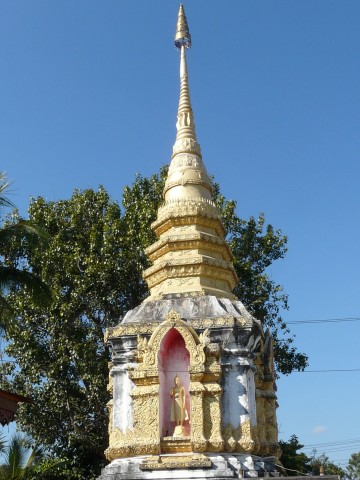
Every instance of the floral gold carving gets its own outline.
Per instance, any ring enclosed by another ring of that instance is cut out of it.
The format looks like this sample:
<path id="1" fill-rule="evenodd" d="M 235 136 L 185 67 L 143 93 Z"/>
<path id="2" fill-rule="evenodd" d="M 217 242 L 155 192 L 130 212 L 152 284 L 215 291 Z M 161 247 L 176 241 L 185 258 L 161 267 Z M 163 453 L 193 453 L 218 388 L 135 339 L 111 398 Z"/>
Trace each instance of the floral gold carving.
<path id="1" fill-rule="evenodd" d="M 204 434 L 208 444 L 208 450 L 218 452 L 222 451 L 224 446 L 224 442 L 221 431 L 221 412 L 220 408 L 221 388 L 219 385 L 215 384 L 210 386 L 213 388 L 207 389 L 207 394 L 204 398 Z M 217 392 L 214 387 L 218 387 Z"/>
<path id="2" fill-rule="evenodd" d="M 155 230 L 161 222 L 170 218 L 179 219 L 182 217 L 197 217 L 202 216 L 207 217 L 210 219 L 216 219 L 217 222 L 221 222 L 219 211 L 212 200 L 200 197 L 198 197 L 191 199 L 174 199 L 166 201 L 159 209 L 157 220 L 150 226 Z"/>
<path id="3" fill-rule="evenodd" d="M 120 324 L 116 327 L 108 328 L 105 335 L 105 343 L 110 339 L 120 337 L 124 335 L 141 335 L 152 334 L 159 325 L 158 321 L 150 323 L 130 323 Z M 231 316 L 227 317 L 223 317 L 205 318 L 190 320 L 187 324 L 196 329 L 202 329 L 214 327 L 229 327 L 238 326 L 242 327 L 247 325 L 249 323 L 247 319 L 243 317 L 234 317 Z"/>
<path id="4" fill-rule="evenodd" d="M 157 417 L 158 405 L 158 385 L 152 385 L 148 386 L 143 386 L 139 387 L 135 386 L 131 394 L 134 401 L 134 417 L 133 421 L 134 427 L 132 430 L 128 429 L 123 433 L 119 428 L 110 426 L 110 430 L 109 447 L 106 452 L 106 458 L 111 461 L 116 458 L 142 454 L 153 454 L 159 452 L 159 430 Z"/>
<path id="5" fill-rule="evenodd" d="M 203 402 L 204 386 L 199 382 L 191 382 L 189 391 L 191 395 L 191 438 L 193 447 L 195 451 L 201 452 L 206 451 L 207 443 L 206 439 L 204 436 L 204 419 Z"/>
<path id="6" fill-rule="evenodd" d="M 104 339 L 105 343 L 112 338 L 116 338 L 126 335 L 151 334 L 158 324 L 156 323 L 144 323 L 138 324 L 134 323 L 134 324 L 129 323 L 121 324 L 121 323 L 115 327 L 107 328 L 105 334 Z"/>
<path id="7" fill-rule="evenodd" d="M 190 325 L 183 321 L 177 313 L 172 310 L 166 317 L 164 322 L 157 326 L 148 342 L 140 336 L 140 350 L 137 351 L 138 357 L 143 360 L 135 367 L 139 370 L 145 370 L 153 368 L 153 367 L 158 368 L 158 359 L 157 352 L 159 351 L 161 342 L 163 338 L 170 329 L 175 328 L 181 334 L 184 339 L 186 347 L 190 355 L 190 367 L 195 366 L 200 366 L 204 364 L 206 357 L 204 351 L 205 345 L 209 338 L 209 330 L 200 339 L 195 330 Z"/>

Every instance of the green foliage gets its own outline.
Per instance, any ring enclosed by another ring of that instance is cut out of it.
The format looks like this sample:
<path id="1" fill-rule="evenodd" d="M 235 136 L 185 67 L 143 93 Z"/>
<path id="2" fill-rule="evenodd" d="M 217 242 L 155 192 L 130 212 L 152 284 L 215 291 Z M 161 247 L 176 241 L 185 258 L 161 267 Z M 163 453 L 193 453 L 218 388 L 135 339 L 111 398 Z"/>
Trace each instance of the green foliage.
<path id="1" fill-rule="evenodd" d="M 107 445 L 107 416 L 106 405 L 109 399 L 107 387 L 109 353 L 103 343 L 104 330 L 107 326 L 117 323 L 121 315 L 136 303 L 133 286 L 129 281 L 133 264 L 131 253 L 126 245 L 127 235 L 120 217 L 119 205 L 110 201 L 105 189 L 101 188 L 98 192 L 87 190 L 83 192 L 75 191 L 70 201 L 46 202 L 42 197 L 32 200 L 29 211 L 31 220 L 49 233 L 50 239 L 47 250 L 43 252 L 29 250 L 21 244 L 15 245 L 9 256 L 14 261 L 19 261 L 15 254 L 19 250 L 35 273 L 39 273 L 51 288 L 52 302 L 49 307 L 43 308 L 34 303 L 26 292 L 15 292 L 10 295 L 14 313 L 9 319 L 6 331 L 8 341 L 7 354 L 16 359 L 18 367 L 15 371 L 12 363 L 5 364 L 12 389 L 25 393 L 33 399 L 34 404 L 21 406 L 18 416 L 18 424 L 37 441 L 45 445 L 51 452 L 75 465 L 86 466 L 88 474 L 97 471 L 104 460 L 104 451 Z"/>
<path id="2" fill-rule="evenodd" d="M 36 274 L 50 286 L 52 300 L 50 305 L 44 306 L 35 301 L 28 290 L 12 288 L 7 299 L 12 305 L 12 311 L 6 318 L 7 355 L 17 362 L 4 363 L 3 368 L 6 375 L 0 382 L 0 388 L 10 388 L 33 399 L 33 404 L 22 405 L 17 416 L 19 426 L 47 449 L 54 460 L 46 459 L 37 471 L 60 459 L 49 478 L 71 480 L 96 478 L 104 461 L 104 451 L 107 446 L 107 416 L 106 405 L 109 399 L 107 391 L 109 352 L 102 342 L 105 328 L 118 322 L 122 315 L 142 302 L 149 292 L 142 278 L 142 270 L 150 265 L 143 251 L 155 238 L 150 226 L 162 201 L 163 186 L 167 169 L 163 168 L 159 174 L 146 179 L 139 175 L 133 186 L 125 188 L 123 198 L 124 214 L 118 204 L 110 200 L 104 188 L 97 190 L 75 191 L 69 200 L 49 202 L 42 198 L 32 199 L 29 210 L 31 224 L 47 232 L 49 240 L 45 250 L 33 249 L 31 244 L 18 237 L 13 237 L 5 252 L 6 265 Z M 286 252 L 286 237 L 266 224 L 263 214 L 258 219 L 240 220 L 235 212 L 236 204 L 225 200 L 216 184 L 214 198 L 221 211 L 229 241 L 235 255 L 235 267 L 240 278 L 236 292 L 253 314 L 270 327 L 276 339 L 275 353 L 278 370 L 285 373 L 306 367 L 307 357 L 294 349 L 288 329 L 278 314 L 282 308 L 287 308 L 287 296 L 265 271 L 275 260 L 283 258 Z"/>
<path id="3" fill-rule="evenodd" d="M 300 444 L 297 436 L 293 434 L 287 442 L 280 440 L 279 443 L 282 450 L 281 462 L 285 469 L 286 475 L 290 476 L 305 475 L 320 475 L 320 468 L 325 475 L 338 475 L 342 480 L 346 474 L 344 470 L 330 461 L 329 457 L 326 454 L 316 455 L 316 450 L 313 451 L 311 457 L 308 457 L 304 452 L 297 452 L 305 446 Z"/>
<path id="4" fill-rule="evenodd" d="M 360 480 L 360 452 L 356 453 L 353 453 L 350 458 L 348 463 L 347 470 L 347 474 L 346 472 L 347 477 L 351 480 Z"/>
<path id="5" fill-rule="evenodd" d="M 16 211 L 14 211 L 10 221 L 4 222 L 3 212 L 0 209 L 0 219 L 1 223 L 0 232 L 0 327 L 5 329 L 6 314 L 12 310 L 10 304 L 6 299 L 6 294 L 11 290 L 26 289 L 32 297 L 34 301 L 40 304 L 45 305 L 49 302 L 50 294 L 48 287 L 37 275 L 23 267 L 23 261 L 21 255 L 18 255 L 19 260 L 14 262 L 5 262 L 3 257 L 8 257 L 8 254 L 14 245 L 26 245 L 28 251 L 36 249 L 41 249 L 45 246 L 47 239 L 46 234 L 40 229 L 29 222 L 19 220 Z M 4 173 L 0 172 L 0 207 L 13 207 L 13 204 L 5 195 L 9 185 L 7 181 Z"/>
<path id="6" fill-rule="evenodd" d="M 89 478 L 87 469 L 76 464 L 75 462 L 68 459 L 62 460 L 64 459 L 53 457 L 47 457 L 33 466 L 33 467 L 27 474 L 25 480 L 83 480 Z"/>
<path id="7" fill-rule="evenodd" d="M 27 438 L 16 433 L 10 440 L 9 445 L 3 445 L 1 450 L 3 454 L 4 460 L 0 467 L 0 480 L 27 480 L 29 474 L 32 470 L 34 466 L 42 457 L 42 449 L 37 447 Z"/>
<path id="8" fill-rule="evenodd" d="M 311 470 L 310 463 L 311 459 L 302 452 L 297 452 L 305 446 L 300 444 L 297 435 L 292 435 L 288 441 L 279 440 L 279 442 L 282 452 L 281 458 L 281 462 L 285 469 L 284 475 L 290 476 L 307 475 Z"/>
<path id="9" fill-rule="evenodd" d="M 320 470 L 322 467 L 322 472 L 326 475 L 338 475 L 342 479 L 344 479 L 347 473 L 339 466 L 330 461 L 329 457 L 324 453 L 316 457 L 316 451 L 314 451 L 310 461 L 311 469 L 313 475 L 320 475 Z"/>

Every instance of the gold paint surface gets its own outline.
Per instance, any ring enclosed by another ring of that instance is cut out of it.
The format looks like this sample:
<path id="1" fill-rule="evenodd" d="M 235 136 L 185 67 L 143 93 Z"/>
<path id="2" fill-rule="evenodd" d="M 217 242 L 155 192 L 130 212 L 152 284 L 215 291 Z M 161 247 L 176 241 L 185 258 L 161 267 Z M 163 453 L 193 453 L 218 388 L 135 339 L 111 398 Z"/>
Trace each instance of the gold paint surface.
<path id="1" fill-rule="evenodd" d="M 143 462 L 139 467 L 142 470 L 153 470 L 172 469 L 207 468 L 211 468 L 212 464 L 211 460 L 206 455 L 200 454 L 194 454 L 187 456 L 153 456 Z"/>

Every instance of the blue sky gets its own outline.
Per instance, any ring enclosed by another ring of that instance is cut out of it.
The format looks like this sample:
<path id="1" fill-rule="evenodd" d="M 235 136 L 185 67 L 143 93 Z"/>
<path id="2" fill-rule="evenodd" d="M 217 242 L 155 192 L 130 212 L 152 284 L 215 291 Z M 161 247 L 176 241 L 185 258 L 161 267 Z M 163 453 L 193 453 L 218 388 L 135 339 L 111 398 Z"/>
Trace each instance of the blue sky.
<path id="1" fill-rule="evenodd" d="M 191 92 L 198 136 L 207 170 L 216 177 L 226 197 L 238 200 L 238 214 L 245 218 L 263 211 L 268 221 L 289 236 L 287 258 L 271 268 L 272 277 L 289 292 L 291 309 L 286 315 L 287 321 L 360 317 L 359 296 L 359 250 L 360 54 L 360 2 L 356 0 L 266 0 L 189 1 L 184 2 L 194 44 L 188 56 Z M 178 93 L 178 54 L 172 45 L 178 7 L 178 1 L 66 0 L 59 2 L 17 0 L 0 4 L 0 170 L 5 170 L 12 181 L 13 200 L 25 216 L 31 194 L 53 200 L 68 198 L 75 188 L 96 187 L 103 183 L 114 199 L 120 200 L 123 187 L 133 181 L 135 173 L 152 174 L 169 161 L 174 138 Z M 355 439 L 346 451 L 329 445 L 324 448 L 332 459 L 344 463 L 351 453 L 360 450 L 358 400 L 360 392 L 360 371 L 352 372 L 296 373 L 278 382 L 280 438 L 286 439 L 294 432 L 306 446 Z M 292 325 L 297 347 L 310 356 L 310 370 L 360 369 L 359 348 L 360 321 Z"/>

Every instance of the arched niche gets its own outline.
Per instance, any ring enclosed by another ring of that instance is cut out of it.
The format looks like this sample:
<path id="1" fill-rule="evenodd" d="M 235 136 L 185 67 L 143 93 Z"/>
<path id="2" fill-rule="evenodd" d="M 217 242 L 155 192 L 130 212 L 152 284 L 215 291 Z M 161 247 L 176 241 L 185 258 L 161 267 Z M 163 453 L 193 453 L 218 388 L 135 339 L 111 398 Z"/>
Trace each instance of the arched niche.
<path id="1" fill-rule="evenodd" d="M 174 379 L 177 374 L 180 379 L 181 385 L 185 388 L 186 396 L 186 408 L 190 417 L 190 396 L 189 392 L 190 382 L 189 368 L 190 360 L 190 354 L 186 347 L 184 338 L 179 331 L 173 327 L 163 336 L 158 353 L 159 389 L 159 411 L 160 435 L 163 437 L 172 436 L 174 428 L 174 422 L 170 421 L 172 400 L 170 396 L 170 391 L 174 384 Z M 188 435 L 190 434 L 190 425 L 189 421 L 184 421 L 184 426 Z"/>

